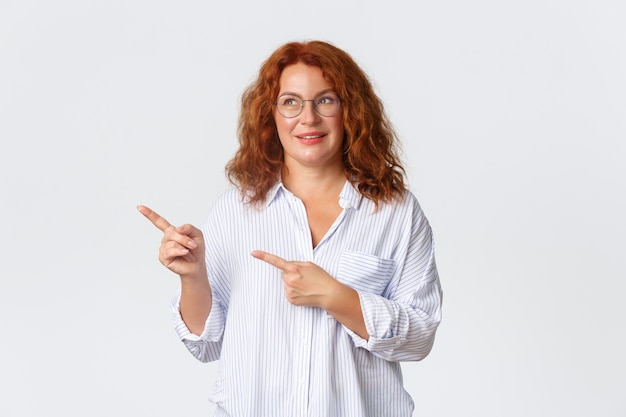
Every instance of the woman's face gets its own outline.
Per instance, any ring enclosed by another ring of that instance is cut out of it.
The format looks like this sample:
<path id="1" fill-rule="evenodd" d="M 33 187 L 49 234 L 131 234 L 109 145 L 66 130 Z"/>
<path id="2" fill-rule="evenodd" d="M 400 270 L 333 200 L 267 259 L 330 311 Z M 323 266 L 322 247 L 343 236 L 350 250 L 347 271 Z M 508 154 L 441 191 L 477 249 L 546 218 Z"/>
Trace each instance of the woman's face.
<path id="1" fill-rule="evenodd" d="M 289 98 L 298 98 L 304 100 L 304 107 L 299 115 L 291 118 L 284 117 L 278 110 L 276 105 L 273 113 L 279 138 L 284 150 L 285 163 L 288 168 L 303 167 L 325 167 L 343 165 L 342 152 L 342 147 L 344 132 L 341 109 L 331 116 L 321 116 L 315 109 L 312 100 L 320 99 L 319 104 L 320 111 L 324 112 L 323 106 L 328 106 L 334 93 L 330 85 L 324 78 L 320 68 L 299 63 L 285 67 L 279 81 L 280 89 L 277 99 L 278 103 L 295 102 Z"/>

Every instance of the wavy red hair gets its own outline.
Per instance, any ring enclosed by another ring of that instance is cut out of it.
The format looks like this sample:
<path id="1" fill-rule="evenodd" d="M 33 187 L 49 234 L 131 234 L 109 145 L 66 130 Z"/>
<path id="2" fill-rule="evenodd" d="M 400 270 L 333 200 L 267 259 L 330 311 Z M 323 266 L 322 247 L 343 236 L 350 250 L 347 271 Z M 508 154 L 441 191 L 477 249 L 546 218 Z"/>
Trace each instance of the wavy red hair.
<path id="1" fill-rule="evenodd" d="M 243 93 L 238 125 L 239 149 L 226 166 L 227 177 L 231 183 L 239 187 L 252 204 L 265 201 L 268 191 L 276 184 L 284 164 L 283 150 L 275 128 L 273 103 L 279 92 L 279 79 L 285 67 L 298 63 L 319 67 L 327 80 L 342 100 L 342 111 L 345 134 L 343 146 L 344 165 L 347 178 L 354 184 L 362 195 L 376 203 L 392 201 L 402 195 L 405 189 L 405 171 L 400 162 L 397 137 L 384 111 L 382 102 L 375 93 L 367 75 L 346 52 L 326 42 L 316 41 L 286 43 L 277 49 L 261 66 L 258 77 Z"/>

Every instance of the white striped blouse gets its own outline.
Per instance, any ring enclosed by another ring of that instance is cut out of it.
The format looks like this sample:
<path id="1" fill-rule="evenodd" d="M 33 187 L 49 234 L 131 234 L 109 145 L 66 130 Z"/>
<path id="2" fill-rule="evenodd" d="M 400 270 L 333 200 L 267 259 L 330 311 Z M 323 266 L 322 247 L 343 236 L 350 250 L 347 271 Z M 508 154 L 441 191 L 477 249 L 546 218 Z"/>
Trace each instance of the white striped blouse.
<path id="1" fill-rule="evenodd" d="M 242 202 L 239 190 L 230 190 L 216 202 L 203 228 L 206 245 L 207 270 L 213 294 L 213 306 L 202 334 L 198 337 L 189 331 L 179 314 L 179 294 L 172 301 L 172 317 L 179 336 L 191 353 L 202 362 L 219 360 L 218 375 L 209 399 L 217 405 L 215 416 L 253 417 L 393 417 L 411 416 L 414 408 L 413 400 L 404 388 L 399 361 L 419 361 L 430 352 L 441 317 L 442 293 L 436 268 L 431 228 L 413 194 L 407 190 L 404 200 L 391 204 L 380 204 L 377 212 L 372 201 L 361 196 L 347 181 L 338 199 L 342 212 L 317 246 L 313 247 L 304 204 L 279 183 L 271 190 L 266 204 L 260 210 Z M 291 305 L 285 298 L 280 270 L 251 256 L 250 252 L 257 249 L 275 254 L 287 260 L 313 262 L 341 282 L 357 290 L 370 339 L 366 341 L 339 323 L 323 309 Z"/>

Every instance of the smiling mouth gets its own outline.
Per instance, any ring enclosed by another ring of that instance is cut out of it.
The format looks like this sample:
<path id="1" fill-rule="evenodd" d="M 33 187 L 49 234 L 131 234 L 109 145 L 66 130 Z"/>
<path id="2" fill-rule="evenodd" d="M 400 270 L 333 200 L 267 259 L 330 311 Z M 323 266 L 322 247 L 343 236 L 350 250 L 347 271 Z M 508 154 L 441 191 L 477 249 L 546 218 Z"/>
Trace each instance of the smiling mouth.
<path id="1" fill-rule="evenodd" d="M 307 140 L 321 138 L 326 135 L 319 134 L 321 135 L 312 135 L 296 136 L 300 139 L 304 139 Z"/>

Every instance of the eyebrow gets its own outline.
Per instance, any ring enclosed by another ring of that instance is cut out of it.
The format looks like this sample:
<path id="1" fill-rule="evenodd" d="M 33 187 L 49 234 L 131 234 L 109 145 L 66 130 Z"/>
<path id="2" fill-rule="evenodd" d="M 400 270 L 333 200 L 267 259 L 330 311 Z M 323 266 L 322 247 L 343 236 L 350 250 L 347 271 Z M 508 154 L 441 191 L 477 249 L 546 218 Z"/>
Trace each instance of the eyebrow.
<path id="1" fill-rule="evenodd" d="M 317 93 L 314 97 L 320 97 L 318 96 L 331 92 L 329 93 L 337 94 L 332 88 L 327 88 L 329 89 L 325 89 Z M 298 96 L 296 97 L 302 98 L 302 96 L 301 95 L 294 92 L 291 92 L 287 91 L 282 93 L 277 97 L 281 97 L 287 95 Z"/>

